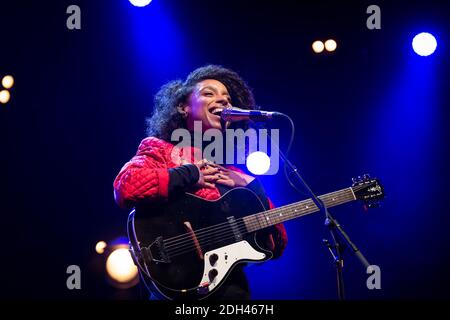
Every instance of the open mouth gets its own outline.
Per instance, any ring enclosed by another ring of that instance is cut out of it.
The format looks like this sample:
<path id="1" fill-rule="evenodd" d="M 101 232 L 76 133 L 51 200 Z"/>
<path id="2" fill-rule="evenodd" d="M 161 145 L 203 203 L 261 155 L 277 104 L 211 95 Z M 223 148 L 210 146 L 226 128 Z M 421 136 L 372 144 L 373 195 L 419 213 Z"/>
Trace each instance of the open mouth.
<path id="1" fill-rule="evenodd" d="M 219 116 L 219 118 L 224 108 L 222 107 L 214 107 L 210 109 L 209 108 L 209 112 L 216 116 Z"/>

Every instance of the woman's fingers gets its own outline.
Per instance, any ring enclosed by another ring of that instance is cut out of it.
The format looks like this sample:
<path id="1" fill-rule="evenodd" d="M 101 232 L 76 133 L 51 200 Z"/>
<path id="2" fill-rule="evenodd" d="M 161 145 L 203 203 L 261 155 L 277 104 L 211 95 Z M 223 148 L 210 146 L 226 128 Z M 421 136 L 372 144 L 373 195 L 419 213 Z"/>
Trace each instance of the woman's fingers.
<path id="1" fill-rule="evenodd" d="M 224 185 L 229 187 L 233 187 L 235 186 L 235 182 L 232 180 L 226 177 L 222 176 L 216 181 L 216 183 Z"/>
<path id="2" fill-rule="evenodd" d="M 232 188 L 238 185 L 236 178 L 233 174 L 233 172 L 226 168 L 220 165 L 210 162 L 206 159 L 202 159 L 196 163 L 197 166 L 200 170 L 202 176 L 200 185 L 204 187 L 215 188 L 215 184 L 221 184 Z"/>
<path id="3" fill-rule="evenodd" d="M 206 159 L 199 160 L 196 164 L 199 169 L 214 168 L 218 168 L 218 167 L 215 163 L 211 162 Z"/>
<path id="4" fill-rule="evenodd" d="M 199 168 L 200 169 L 204 168 L 207 164 L 209 162 L 205 159 L 203 159 L 199 161 L 196 164 Z"/>
<path id="5" fill-rule="evenodd" d="M 226 168 L 220 165 L 216 164 L 214 164 L 214 167 L 218 168 L 221 172 L 225 173 L 229 172 L 229 169 Z"/>
<path id="6" fill-rule="evenodd" d="M 214 181 L 213 182 L 221 178 L 217 175 L 206 175 L 205 177 L 204 175 L 204 180 L 208 182 Z"/>
<path id="7" fill-rule="evenodd" d="M 211 175 L 216 174 L 220 171 L 216 168 L 210 167 L 206 167 L 206 168 L 202 170 L 203 175 Z"/>
<path id="8" fill-rule="evenodd" d="M 200 167 L 201 168 L 202 168 L 208 165 L 211 165 L 211 161 L 210 163 L 207 159 L 203 159 L 201 160 L 197 162 L 196 161 L 196 165 Z"/>

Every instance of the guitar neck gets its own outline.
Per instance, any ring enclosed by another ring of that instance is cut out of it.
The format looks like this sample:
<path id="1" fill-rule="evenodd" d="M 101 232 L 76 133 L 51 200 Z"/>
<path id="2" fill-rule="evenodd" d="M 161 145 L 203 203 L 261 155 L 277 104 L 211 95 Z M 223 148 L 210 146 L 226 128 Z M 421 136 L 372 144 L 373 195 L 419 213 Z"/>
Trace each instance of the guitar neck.
<path id="1" fill-rule="evenodd" d="M 302 201 L 269 210 L 248 216 L 243 219 L 249 233 L 250 232 L 254 232 L 274 225 L 280 223 L 297 218 L 319 211 L 319 209 L 312 199 L 307 199 Z M 319 199 L 323 202 L 326 207 L 332 207 L 356 200 L 355 193 L 351 187 L 319 196 Z"/>

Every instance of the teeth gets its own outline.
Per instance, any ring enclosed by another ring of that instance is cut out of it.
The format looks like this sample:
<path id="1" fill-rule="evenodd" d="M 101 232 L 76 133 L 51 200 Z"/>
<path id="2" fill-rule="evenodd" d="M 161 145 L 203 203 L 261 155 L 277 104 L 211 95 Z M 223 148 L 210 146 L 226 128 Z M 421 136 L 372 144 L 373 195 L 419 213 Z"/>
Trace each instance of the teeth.
<path id="1" fill-rule="evenodd" d="M 210 112 L 215 115 L 218 115 L 222 113 L 222 109 L 220 108 L 215 108 L 210 111 Z"/>

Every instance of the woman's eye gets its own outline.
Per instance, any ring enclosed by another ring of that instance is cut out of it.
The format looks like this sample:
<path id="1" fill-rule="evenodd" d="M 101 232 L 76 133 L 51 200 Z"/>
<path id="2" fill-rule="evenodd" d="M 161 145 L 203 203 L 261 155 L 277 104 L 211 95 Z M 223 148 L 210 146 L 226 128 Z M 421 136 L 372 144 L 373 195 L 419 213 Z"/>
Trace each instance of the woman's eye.
<path id="1" fill-rule="evenodd" d="M 205 96 L 213 96 L 213 93 L 211 92 L 205 92 Z"/>

